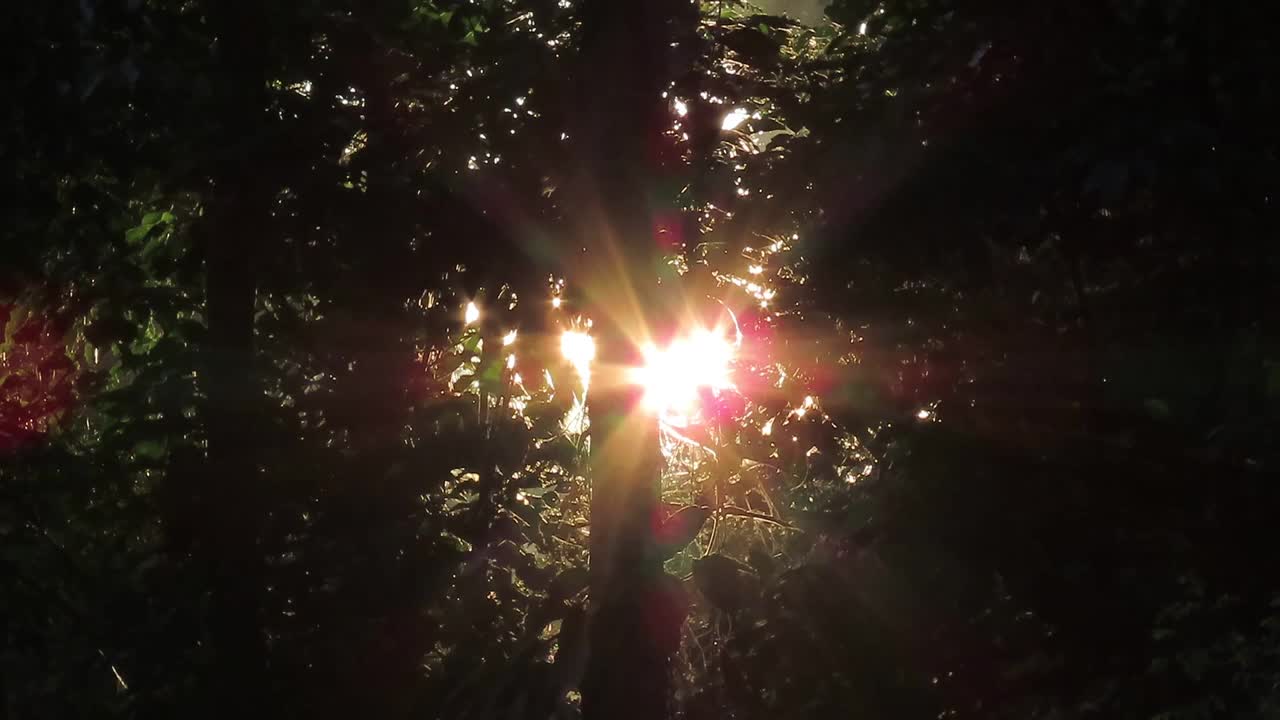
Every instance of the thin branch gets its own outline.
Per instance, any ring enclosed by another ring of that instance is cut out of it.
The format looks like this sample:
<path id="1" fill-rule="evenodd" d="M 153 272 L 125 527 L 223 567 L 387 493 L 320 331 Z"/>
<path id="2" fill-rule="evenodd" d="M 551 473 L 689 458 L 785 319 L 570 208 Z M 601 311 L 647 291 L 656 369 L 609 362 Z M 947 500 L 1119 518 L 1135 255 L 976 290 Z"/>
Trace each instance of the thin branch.
<path id="1" fill-rule="evenodd" d="M 771 524 L 793 531 L 800 531 L 800 528 L 790 524 L 774 516 L 734 506 L 726 506 L 718 509 L 718 513 L 722 513 L 725 515 L 752 519 Z"/>
<path id="2" fill-rule="evenodd" d="M 712 525 L 710 535 L 706 546 L 703 553 L 702 557 L 707 557 L 711 552 L 717 535 L 719 524 L 719 512 L 712 513 Z"/>

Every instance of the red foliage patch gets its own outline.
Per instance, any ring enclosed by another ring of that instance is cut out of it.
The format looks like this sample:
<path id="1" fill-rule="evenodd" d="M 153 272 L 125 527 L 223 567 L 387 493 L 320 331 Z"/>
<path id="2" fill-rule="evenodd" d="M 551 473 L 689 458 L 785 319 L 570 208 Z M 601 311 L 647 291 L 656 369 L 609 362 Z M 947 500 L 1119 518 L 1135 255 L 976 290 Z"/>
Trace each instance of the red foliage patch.
<path id="1" fill-rule="evenodd" d="M 73 364 L 67 354 L 63 333 L 55 321 L 21 306 L 0 305 L 0 328 L 4 329 L 0 342 L 0 453 L 12 452 L 37 442 L 50 432 L 71 404 Z"/>

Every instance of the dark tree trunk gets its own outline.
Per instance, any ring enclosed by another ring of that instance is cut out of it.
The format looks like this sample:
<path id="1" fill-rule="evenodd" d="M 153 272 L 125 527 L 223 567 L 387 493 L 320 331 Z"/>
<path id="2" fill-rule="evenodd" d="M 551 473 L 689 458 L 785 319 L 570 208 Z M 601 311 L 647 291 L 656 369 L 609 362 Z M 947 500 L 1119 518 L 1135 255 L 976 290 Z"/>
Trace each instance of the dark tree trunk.
<path id="1" fill-rule="evenodd" d="M 266 60 L 268 51 L 261 7 L 248 0 L 232 0 L 220 5 L 213 18 L 220 75 L 216 96 L 227 119 L 211 160 L 210 187 L 200 229 L 205 254 L 207 333 L 203 362 L 207 456 L 199 495 L 196 555 L 212 578 L 208 644 L 213 660 L 211 713 L 261 713 L 268 709 L 266 648 L 261 606 L 266 583 L 260 541 L 264 513 L 257 469 L 261 394 L 254 374 L 255 257 L 269 235 L 271 190 L 260 169 L 270 163 L 259 155 L 267 131 Z"/>
<path id="2" fill-rule="evenodd" d="M 666 716 L 670 692 L 670 658 L 681 620 L 672 610 L 660 560 L 652 551 L 652 523 L 659 509 L 661 458 L 656 420 L 632 412 L 638 400 L 636 389 L 608 376 L 609 368 L 634 366 L 639 358 L 630 338 L 641 328 L 657 329 L 665 325 L 663 307 L 674 299 L 662 297 L 658 281 L 663 253 L 655 229 L 651 202 L 662 165 L 663 130 L 668 116 L 662 94 L 669 81 L 671 45 L 682 22 L 691 25 L 697 9 L 687 0 L 628 2 L 589 0 L 583 4 L 583 44 L 578 76 L 578 120 L 573 131 L 584 154 L 584 171 L 577 184 L 579 222 L 577 231 L 587 252 L 576 278 L 591 302 L 599 355 L 590 393 L 592 487 L 590 660 L 583 683 L 583 709 L 586 720 L 652 720 Z"/>
<path id="3" fill-rule="evenodd" d="M 250 702 L 266 670 L 258 605 L 262 588 L 262 558 L 257 546 L 261 514 L 255 462 L 255 384 L 252 379 L 254 286 L 246 247 L 239 236 L 232 240 L 226 233 L 240 236 L 247 231 L 239 221 L 223 223 L 211 222 L 217 233 L 209 239 L 206 260 L 206 293 L 208 332 L 205 366 L 207 453 L 206 471 L 199 492 L 202 497 L 199 552 L 213 581 L 211 631 L 221 702 L 235 709 L 241 699 Z M 234 194 L 217 203 L 225 207 L 213 212 L 224 217 L 237 205 Z"/>

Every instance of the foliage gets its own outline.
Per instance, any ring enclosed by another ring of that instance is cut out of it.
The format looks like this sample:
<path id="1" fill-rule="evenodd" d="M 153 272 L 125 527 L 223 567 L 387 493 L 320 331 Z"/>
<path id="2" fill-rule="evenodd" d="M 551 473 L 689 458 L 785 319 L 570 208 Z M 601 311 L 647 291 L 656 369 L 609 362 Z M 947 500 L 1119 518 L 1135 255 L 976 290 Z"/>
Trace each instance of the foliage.
<path id="1" fill-rule="evenodd" d="M 836 0 L 816 27 L 731 2 L 708 3 L 674 54 L 670 129 L 655 145 L 666 175 L 652 193 L 670 260 L 670 292 L 734 321 L 743 336 L 736 391 L 706 397 L 704 423 L 665 433 L 664 516 L 655 519 L 671 607 L 693 606 L 678 648 L 673 710 L 683 717 L 1271 717 L 1277 709 L 1276 573 L 1265 550 L 1275 506 L 1277 367 L 1274 163 L 1268 10 L 1120 0 L 1090 5 Z M 575 717 L 586 649 L 586 547 L 590 518 L 583 377 L 559 352 L 561 332 L 587 329 L 587 297 L 563 276 L 579 204 L 572 77 L 583 9 L 570 2 L 251 3 L 90 0 L 19 7 L 7 53 L 15 82 L 0 139 L 8 201 L 0 235 L 0 570 L 0 685 L 7 715 L 134 717 L 257 711 L 293 716 Z M 244 321 L 227 321 L 219 298 L 247 301 Z M 222 631 L 237 617 L 247 643 Z"/>

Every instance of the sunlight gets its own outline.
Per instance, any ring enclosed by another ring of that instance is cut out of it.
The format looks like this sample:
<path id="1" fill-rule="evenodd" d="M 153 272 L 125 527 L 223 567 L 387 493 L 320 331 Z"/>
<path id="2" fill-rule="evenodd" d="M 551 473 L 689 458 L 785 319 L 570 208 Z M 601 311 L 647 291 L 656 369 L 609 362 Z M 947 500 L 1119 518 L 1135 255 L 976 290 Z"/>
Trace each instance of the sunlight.
<path id="1" fill-rule="evenodd" d="M 563 431 L 571 435 L 581 435 L 589 429 L 590 425 L 586 403 L 575 393 L 572 400 L 572 405 L 561 422 L 561 427 Z"/>
<path id="2" fill-rule="evenodd" d="M 561 335 L 560 346 L 562 355 L 577 372 L 583 384 L 584 390 L 589 385 L 591 364 L 596 354 L 596 348 L 594 340 L 591 336 L 583 332 L 572 330 L 568 330 Z"/>
<path id="3" fill-rule="evenodd" d="M 468 302 L 465 308 L 464 315 L 465 324 L 469 325 L 474 323 L 480 318 L 480 311 L 475 302 Z"/>
<path id="4" fill-rule="evenodd" d="M 631 380 L 644 389 L 643 405 L 645 409 L 654 413 L 666 423 L 675 427 L 687 426 L 697 411 L 701 390 L 721 391 L 735 388 L 730 375 L 736 347 L 734 341 L 718 331 L 699 328 L 687 335 L 676 339 L 663 349 L 650 345 L 644 348 L 644 366 L 630 371 Z"/>
<path id="5" fill-rule="evenodd" d="M 798 418 L 804 418 L 810 409 L 814 407 L 815 402 L 812 396 L 806 396 L 803 401 L 800 407 L 793 409 L 792 414 Z"/>

